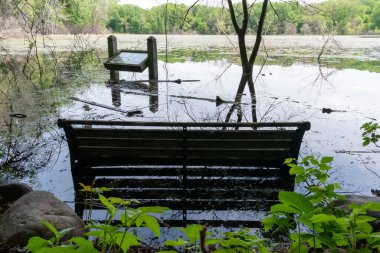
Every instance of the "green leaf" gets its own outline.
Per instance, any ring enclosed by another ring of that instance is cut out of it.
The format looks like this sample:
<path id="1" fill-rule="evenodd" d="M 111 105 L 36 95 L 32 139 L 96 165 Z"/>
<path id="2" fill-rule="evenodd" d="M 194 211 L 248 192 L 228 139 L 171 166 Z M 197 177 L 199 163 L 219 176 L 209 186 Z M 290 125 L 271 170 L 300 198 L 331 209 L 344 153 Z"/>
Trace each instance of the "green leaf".
<path id="1" fill-rule="evenodd" d="M 98 194 L 99 198 L 99 199 L 104 206 L 108 209 L 112 208 L 113 206 L 107 198 L 101 194 Z"/>
<path id="2" fill-rule="evenodd" d="M 117 212 L 117 210 L 115 206 L 109 202 L 109 200 L 101 194 L 98 194 L 99 198 L 99 199 L 101 202 L 107 209 L 111 217 L 112 218 L 116 216 Z"/>
<path id="3" fill-rule="evenodd" d="M 41 223 L 51 231 L 58 240 L 60 237 L 60 235 L 57 229 L 50 223 L 48 221 L 42 220 Z"/>
<path id="4" fill-rule="evenodd" d="M 168 240 L 164 242 L 164 246 L 180 247 L 184 246 L 185 244 L 186 246 L 186 240 L 185 242 L 182 238 L 178 238 L 177 241 L 172 240 Z"/>
<path id="5" fill-rule="evenodd" d="M 230 253 L 230 251 L 225 249 L 218 249 L 214 251 L 211 252 L 216 253 Z"/>
<path id="6" fill-rule="evenodd" d="M 123 212 L 120 216 L 120 220 L 124 226 L 129 227 L 136 225 L 136 220 L 141 216 L 141 212 L 133 208 L 128 208 L 127 212 L 125 213 Z M 138 227 L 142 225 L 143 220 L 140 218 L 138 222 L 139 223 Z"/>
<path id="7" fill-rule="evenodd" d="M 296 167 L 292 167 L 289 171 L 290 176 L 291 175 L 295 175 L 304 173 L 305 170 L 304 169 L 302 166 L 294 166 Z"/>
<path id="8" fill-rule="evenodd" d="M 308 249 L 305 245 L 301 244 L 301 245 L 297 243 L 293 243 L 290 247 L 289 251 L 287 252 L 292 253 L 308 253 Z"/>
<path id="9" fill-rule="evenodd" d="M 26 246 L 27 249 L 33 252 L 35 252 L 43 248 L 48 246 L 49 242 L 49 241 L 37 236 L 33 237 L 32 237 L 28 240 L 28 244 Z"/>
<path id="10" fill-rule="evenodd" d="M 44 248 L 34 253 L 71 253 L 76 252 L 73 250 L 75 250 L 73 246 L 71 245 L 65 245 L 63 246 L 51 248 Z"/>
<path id="11" fill-rule="evenodd" d="M 359 208 L 366 210 L 375 211 L 380 211 L 380 203 L 372 202 L 368 202 L 364 204 Z"/>
<path id="12" fill-rule="evenodd" d="M 185 234 L 187 238 L 188 238 L 190 242 L 195 243 L 200 239 L 200 232 L 203 226 L 198 224 L 191 224 L 193 225 L 188 225 L 188 226 L 182 229 L 179 230 L 182 230 Z"/>
<path id="13" fill-rule="evenodd" d="M 140 207 L 136 209 L 139 210 L 144 213 L 162 214 L 166 211 L 171 209 L 166 207 L 156 206 L 148 206 L 144 207 Z"/>
<path id="14" fill-rule="evenodd" d="M 148 215 L 144 215 L 144 222 L 147 228 L 148 228 L 158 237 L 160 237 L 160 226 L 156 218 L 152 216 Z"/>
<path id="15" fill-rule="evenodd" d="M 280 213 L 293 213 L 298 214 L 301 212 L 298 209 L 294 208 L 291 206 L 284 204 L 276 204 L 272 206 L 271 205 L 271 210 L 269 211 L 273 214 Z"/>
<path id="16" fill-rule="evenodd" d="M 74 237 L 70 239 L 69 242 L 71 242 L 77 245 L 78 247 L 75 251 L 75 253 L 96 253 L 100 252 L 98 250 L 94 248 L 93 244 L 94 243 L 90 241 L 85 239 L 86 238 L 78 237 Z"/>
<path id="17" fill-rule="evenodd" d="M 372 231 L 373 230 L 371 225 L 369 223 L 363 222 L 365 223 L 357 223 L 357 227 L 360 229 L 361 233 L 362 234 L 367 233 L 365 234 L 370 234 Z"/>
<path id="18" fill-rule="evenodd" d="M 287 158 L 286 160 L 285 158 L 284 164 L 291 164 L 296 160 L 293 158 Z"/>
<path id="19" fill-rule="evenodd" d="M 109 188 L 105 187 L 99 187 L 101 188 L 97 188 L 97 192 L 100 193 L 106 192 L 107 191 L 111 191 Z"/>
<path id="20" fill-rule="evenodd" d="M 108 199 L 111 204 L 119 204 L 123 202 L 123 199 L 122 198 L 110 197 Z"/>
<path id="21" fill-rule="evenodd" d="M 327 246 L 331 249 L 336 247 L 337 245 L 335 241 L 331 238 L 331 234 L 330 233 L 327 235 L 318 235 L 318 238 L 321 242 L 323 244 L 326 246 Z"/>
<path id="22" fill-rule="evenodd" d="M 341 217 L 336 219 L 336 224 L 341 228 L 339 229 L 347 230 L 347 229 L 349 225 L 349 219 L 345 217 Z"/>
<path id="23" fill-rule="evenodd" d="M 307 198 L 300 194 L 295 192 L 291 192 L 283 191 L 279 193 L 279 199 L 282 203 L 290 206 L 303 212 L 309 212 L 313 210 L 314 208 L 312 204 Z"/>
<path id="24" fill-rule="evenodd" d="M 356 222 L 359 223 L 363 223 L 361 222 L 365 223 L 377 220 L 378 219 L 370 216 L 364 215 L 359 215 L 357 218 Z"/>
<path id="25" fill-rule="evenodd" d="M 264 224 L 264 228 L 265 232 L 269 231 L 276 223 L 277 219 L 277 217 L 273 216 L 269 216 L 262 220 L 263 224 Z"/>
<path id="26" fill-rule="evenodd" d="M 141 227 L 142 223 L 143 225 L 144 219 L 145 214 L 141 214 L 136 218 L 135 223 L 136 227 Z"/>
<path id="27" fill-rule="evenodd" d="M 325 171 L 327 171 L 331 169 L 331 167 L 326 164 L 322 163 L 321 163 L 318 165 L 320 170 Z"/>
<path id="28" fill-rule="evenodd" d="M 313 157 L 310 157 L 310 162 L 314 165 L 318 165 L 319 164 L 318 160 Z"/>
<path id="29" fill-rule="evenodd" d="M 345 234 L 341 233 L 333 233 L 332 239 L 336 245 L 340 247 L 349 245 L 349 241 L 346 237 Z"/>
<path id="30" fill-rule="evenodd" d="M 322 163 L 328 163 L 332 162 L 334 158 L 332 157 L 322 157 L 321 162 Z"/>
<path id="31" fill-rule="evenodd" d="M 121 248 L 124 253 L 126 253 L 131 246 L 140 246 L 140 244 L 138 240 L 139 238 L 129 232 L 125 232 L 125 234 L 123 233 L 119 233 L 115 236 L 117 245 Z"/>
<path id="32" fill-rule="evenodd" d="M 337 218 L 333 215 L 321 214 L 317 214 L 310 218 L 310 222 L 315 223 L 322 223 L 331 221 L 335 221 Z"/>
<path id="33" fill-rule="evenodd" d="M 60 231 L 59 232 L 59 238 L 61 238 L 65 236 L 67 234 L 75 228 L 67 228 L 65 229 L 64 229 Z"/>

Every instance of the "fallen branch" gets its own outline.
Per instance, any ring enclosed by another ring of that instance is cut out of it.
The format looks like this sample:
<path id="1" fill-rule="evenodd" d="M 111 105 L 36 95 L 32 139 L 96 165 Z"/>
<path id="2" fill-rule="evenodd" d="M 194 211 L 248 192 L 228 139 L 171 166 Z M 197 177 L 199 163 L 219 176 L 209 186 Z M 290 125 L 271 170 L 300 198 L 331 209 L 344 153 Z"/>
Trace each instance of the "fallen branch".
<path id="1" fill-rule="evenodd" d="M 204 98 L 198 97 L 186 96 L 172 95 L 168 95 L 171 97 L 186 99 L 191 99 L 205 101 L 211 102 L 215 102 L 217 106 L 218 106 L 224 103 L 230 103 L 234 104 L 235 103 L 234 101 L 230 101 L 224 100 L 218 96 L 216 96 L 216 99 Z"/>
<path id="2" fill-rule="evenodd" d="M 113 107 L 102 104 L 97 103 L 95 102 L 83 100 L 79 98 L 74 97 L 70 97 L 70 99 L 95 106 L 111 110 L 127 114 L 127 116 L 132 116 L 136 114 L 142 114 L 142 111 L 140 110 L 132 110 L 128 111 Z"/>
<path id="3" fill-rule="evenodd" d="M 127 84 L 137 84 L 146 82 L 153 83 L 175 83 L 180 84 L 186 82 L 200 82 L 200 80 L 184 80 L 180 79 L 172 80 L 155 80 L 151 79 L 153 80 L 137 80 L 129 81 L 123 80 L 116 82 L 110 82 L 109 81 L 110 85 Z"/>
<path id="4" fill-rule="evenodd" d="M 230 104 L 235 104 L 235 101 L 224 100 L 218 96 L 217 95 L 215 99 L 207 98 L 205 98 L 189 96 L 171 95 L 167 95 L 170 97 L 185 99 L 201 100 L 202 101 L 215 102 L 216 104 L 216 106 L 227 103 Z M 119 89 L 119 91 L 125 94 L 129 94 L 143 96 L 158 96 L 158 94 L 156 93 L 145 93 L 147 92 L 142 93 L 140 92 L 126 91 Z M 242 104 L 247 104 L 245 103 L 239 103 Z"/>
<path id="5" fill-rule="evenodd" d="M 339 150 L 335 151 L 335 153 L 352 154 L 367 154 L 380 153 L 380 150 L 368 150 L 370 151 L 362 150 Z"/>

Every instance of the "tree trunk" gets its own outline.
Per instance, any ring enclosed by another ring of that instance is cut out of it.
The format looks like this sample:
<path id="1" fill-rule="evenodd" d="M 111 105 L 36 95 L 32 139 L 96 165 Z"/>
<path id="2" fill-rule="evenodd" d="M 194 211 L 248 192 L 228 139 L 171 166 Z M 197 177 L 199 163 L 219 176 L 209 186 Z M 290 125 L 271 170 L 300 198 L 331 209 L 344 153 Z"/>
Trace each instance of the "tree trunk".
<path id="1" fill-rule="evenodd" d="M 262 33 L 268 5 L 269 0 L 264 0 L 259 21 L 256 37 L 255 43 L 250 57 L 248 59 L 245 37 L 247 30 L 249 18 L 248 5 L 246 0 L 242 0 L 243 10 L 243 19 L 241 27 L 238 25 L 232 0 L 227 0 L 232 23 L 238 37 L 239 49 L 240 56 L 242 64 L 242 74 L 235 98 L 235 102 L 230 109 L 226 117 L 225 122 L 229 122 L 234 111 L 237 110 L 237 121 L 241 122 L 242 118 L 241 101 L 245 87 L 248 83 L 251 99 L 252 119 L 253 122 L 257 122 L 257 118 L 256 105 L 257 101 L 253 78 L 253 67 L 255 63 L 257 57 L 261 42 L 262 38 Z"/>

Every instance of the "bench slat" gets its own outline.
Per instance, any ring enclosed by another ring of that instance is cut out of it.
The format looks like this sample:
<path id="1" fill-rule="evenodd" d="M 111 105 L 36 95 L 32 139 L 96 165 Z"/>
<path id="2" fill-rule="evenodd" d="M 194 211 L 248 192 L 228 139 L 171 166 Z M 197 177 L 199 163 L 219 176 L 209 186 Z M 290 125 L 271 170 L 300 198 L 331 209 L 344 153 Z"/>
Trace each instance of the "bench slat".
<path id="1" fill-rule="evenodd" d="M 225 176 L 236 177 L 274 177 L 279 176 L 288 175 L 288 172 L 283 170 L 277 169 L 258 168 L 246 167 L 241 168 L 221 167 L 222 168 L 214 167 L 189 167 L 186 172 L 188 176 L 194 176 L 209 177 L 216 176 L 221 177 Z M 177 176 L 181 173 L 182 167 L 151 167 L 143 166 L 145 167 L 133 166 L 106 166 L 104 167 L 95 167 L 91 169 L 93 176 Z"/>
<path id="2" fill-rule="evenodd" d="M 171 157 L 175 157 L 184 155 L 183 149 L 173 148 L 168 148 L 164 149 L 160 148 L 124 147 L 84 146 L 79 147 L 81 159 L 101 157 L 126 157 L 126 162 L 128 162 L 128 157 L 158 157 L 167 156 L 169 161 Z M 271 159 L 274 159 L 282 157 L 286 157 L 286 155 L 290 155 L 289 150 L 285 148 L 272 148 L 262 149 L 256 148 L 244 149 L 234 148 L 187 148 L 185 152 L 188 159 L 195 158 L 204 158 L 205 161 L 208 158 L 218 158 L 222 159 L 227 158 L 241 157 L 244 159 L 262 158 L 264 156 Z"/>
<path id="3" fill-rule="evenodd" d="M 141 164 L 154 166 L 155 165 L 177 165 L 183 163 L 184 159 L 180 156 L 175 157 L 171 156 L 169 160 L 167 156 L 154 156 L 156 157 L 149 156 L 131 157 L 121 156 L 123 157 L 115 156 L 104 157 L 96 156 L 97 157 L 91 156 L 86 158 L 86 160 L 82 161 L 82 166 L 87 165 L 83 170 L 86 174 L 88 170 L 90 170 L 92 166 L 100 166 L 104 165 L 111 166 L 118 166 L 123 165 L 127 163 L 131 165 L 141 165 Z M 187 157 L 186 161 L 187 165 L 192 166 L 204 165 L 205 166 L 253 166 L 274 167 L 278 168 L 283 167 L 283 164 L 285 157 L 289 157 L 289 154 L 280 158 L 278 157 L 275 158 L 266 156 L 267 157 L 260 157 L 260 156 L 252 158 L 250 157 L 223 157 L 223 161 L 218 157 L 208 157 L 207 159 L 200 157 Z M 82 171 L 76 171 L 79 173 Z"/>
<path id="4" fill-rule="evenodd" d="M 104 195 L 108 197 L 118 197 L 126 199 L 136 199 L 140 200 L 145 199 L 181 199 L 185 197 L 187 198 L 200 199 L 208 199 L 212 196 L 213 199 L 218 199 L 222 200 L 226 198 L 226 196 L 231 199 L 254 199 L 277 200 L 280 189 L 274 190 L 270 188 L 262 188 L 253 190 L 251 189 L 242 189 L 238 191 L 231 189 L 209 189 L 211 188 L 204 189 L 200 188 L 196 189 L 187 189 L 185 190 L 180 188 L 166 189 L 132 189 L 128 188 L 124 189 L 116 188 L 117 189 L 109 188 L 113 191 L 111 193 L 105 192 Z"/>
<path id="5" fill-rule="evenodd" d="M 293 182 L 289 180 L 267 179 L 258 178 L 244 179 L 239 179 L 235 180 L 231 179 L 197 179 L 187 178 L 185 183 L 189 189 L 207 188 L 218 189 L 254 189 L 266 187 L 274 187 L 278 188 L 283 187 L 288 187 L 293 185 Z M 129 178 L 125 179 L 116 179 L 112 181 L 108 179 L 98 179 L 95 184 L 100 187 L 125 188 L 139 188 L 143 189 L 148 188 L 183 188 L 183 182 L 179 178 L 175 179 L 171 178 L 161 178 L 156 179 L 148 178 L 144 179 Z"/>
<path id="6" fill-rule="evenodd" d="M 153 199 L 151 200 L 141 200 L 140 206 L 164 206 L 169 208 L 173 210 L 182 210 L 193 211 L 200 210 L 198 211 L 213 210 L 219 211 L 224 210 L 237 210 L 241 211 L 246 210 L 267 210 L 274 204 L 278 201 L 265 201 L 257 199 L 231 200 L 222 200 L 224 201 L 216 200 L 183 200 L 185 201 L 171 200 Z M 106 209 L 99 205 L 99 209 Z"/>
<path id="7" fill-rule="evenodd" d="M 83 137 L 97 137 L 124 138 L 132 138 L 155 139 L 157 140 L 162 139 L 178 139 L 182 140 L 184 134 L 182 130 L 170 129 L 163 130 L 157 129 L 127 129 L 93 128 L 73 128 L 76 138 Z M 241 130 L 237 131 L 233 130 L 188 130 L 186 133 L 186 139 L 249 139 L 286 139 L 293 138 L 295 130 L 257 130 L 259 131 L 251 130 Z"/>
<path id="8" fill-rule="evenodd" d="M 161 148 L 161 149 L 168 148 L 175 148 L 182 149 L 184 145 L 183 139 L 158 139 L 136 138 L 121 138 L 99 137 L 77 137 L 77 146 L 93 146 L 116 147 Z M 220 139 L 187 139 L 185 147 L 189 148 L 263 148 L 283 148 L 291 146 L 292 139 L 261 139 L 253 140 L 240 138 L 242 139 L 228 139 L 224 140 Z"/>

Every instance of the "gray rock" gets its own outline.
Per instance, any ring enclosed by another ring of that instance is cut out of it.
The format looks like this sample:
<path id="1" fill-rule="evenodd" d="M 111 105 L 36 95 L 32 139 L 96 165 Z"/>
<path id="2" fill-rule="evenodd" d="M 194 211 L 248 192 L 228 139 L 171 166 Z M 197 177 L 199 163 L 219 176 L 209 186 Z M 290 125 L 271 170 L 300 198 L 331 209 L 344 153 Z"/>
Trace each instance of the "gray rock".
<path id="1" fill-rule="evenodd" d="M 25 184 L 19 183 L 7 183 L 9 184 L 4 184 L 0 185 L 0 200 L 3 201 L 15 201 L 25 194 L 30 192 L 34 190 L 29 186 Z"/>
<path id="2" fill-rule="evenodd" d="M 346 196 L 346 199 L 344 200 L 340 200 L 335 202 L 335 207 L 342 209 L 349 212 L 349 206 L 354 203 L 358 205 L 362 205 L 368 202 L 371 202 L 380 203 L 380 197 L 365 196 L 361 195 L 349 194 L 344 196 Z M 380 212 L 371 212 L 371 214 L 373 217 L 380 218 Z"/>
<path id="3" fill-rule="evenodd" d="M 354 203 L 358 205 L 362 205 L 366 203 L 371 202 L 380 203 L 380 197 L 365 196 L 361 195 L 349 194 L 347 195 L 346 196 L 346 200 L 340 200 L 335 202 L 335 207 L 344 210 L 348 212 L 350 212 L 349 206 Z M 371 222 L 372 227 L 375 232 L 380 232 L 380 212 L 376 211 L 369 211 L 368 214 L 369 215 L 378 219 L 378 220 Z"/>
<path id="4" fill-rule="evenodd" d="M 4 184 L 0 185 L 0 215 L 6 211 L 13 203 L 13 202 L 17 200 L 24 195 L 34 190 L 26 184 L 18 183 L 7 183 L 9 184 Z"/>
<path id="5" fill-rule="evenodd" d="M 33 236 L 39 236 L 48 239 L 54 236 L 52 232 L 43 225 L 40 221 L 45 220 L 52 224 L 58 231 L 68 228 L 75 228 L 65 237 L 70 238 L 74 236 L 83 236 L 85 230 L 83 222 L 67 204 L 55 198 L 53 194 L 43 191 L 33 191 L 23 196 L 14 203 L 0 218 L 0 241 L 11 247 L 18 246 L 23 246 L 27 244 L 29 238 Z"/>

